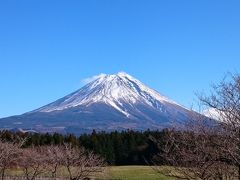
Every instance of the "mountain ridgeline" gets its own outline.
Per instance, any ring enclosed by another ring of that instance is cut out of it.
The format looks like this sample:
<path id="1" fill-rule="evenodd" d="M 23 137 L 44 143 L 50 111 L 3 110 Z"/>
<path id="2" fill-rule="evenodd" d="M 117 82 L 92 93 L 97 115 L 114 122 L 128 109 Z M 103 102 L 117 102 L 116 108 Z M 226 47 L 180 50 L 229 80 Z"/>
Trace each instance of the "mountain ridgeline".
<path id="1" fill-rule="evenodd" d="M 148 87 L 138 80 L 125 73 L 122 72 L 114 75 L 102 75 L 80 89 L 54 102 L 40 108 L 24 114 L 0 119 L 0 129 L 14 129 L 19 130 L 46 133 L 44 132 L 72 133 L 77 135 L 85 133 L 93 132 L 91 130 L 111 132 L 116 130 L 119 131 L 131 129 L 132 130 L 143 131 L 148 129 L 153 130 L 159 130 L 170 127 L 177 124 L 183 124 L 193 117 L 194 112 L 185 108 L 172 100 L 162 95 L 156 91 Z"/>

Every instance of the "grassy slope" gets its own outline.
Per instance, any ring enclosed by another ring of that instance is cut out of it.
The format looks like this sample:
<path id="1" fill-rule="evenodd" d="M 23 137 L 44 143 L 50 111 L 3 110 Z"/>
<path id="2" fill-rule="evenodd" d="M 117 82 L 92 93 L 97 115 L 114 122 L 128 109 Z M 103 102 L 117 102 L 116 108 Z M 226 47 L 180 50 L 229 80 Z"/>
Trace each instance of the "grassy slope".
<path id="1" fill-rule="evenodd" d="M 156 173 L 151 167 L 147 166 L 112 166 L 114 167 L 109 167 L 109 168 L 108 172 L 111 179 L 124 180 L 173 180 L 170 178 Z"/>

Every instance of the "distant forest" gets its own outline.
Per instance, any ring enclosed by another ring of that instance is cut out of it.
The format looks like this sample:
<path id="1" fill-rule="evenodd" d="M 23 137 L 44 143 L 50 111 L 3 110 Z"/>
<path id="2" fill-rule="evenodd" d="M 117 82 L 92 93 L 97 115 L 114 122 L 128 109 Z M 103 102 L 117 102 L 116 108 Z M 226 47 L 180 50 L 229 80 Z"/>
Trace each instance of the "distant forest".
<path id="1" fill-rule="evenodd" d="M 47 134 L 28 133 L 5 131 L 0 131 L 0 138 L 4 141 L 8 141 L 12 142 L 20 140 L 25 139 L 24 147 L 38 146 L 51 145 L 60 145 L 64 143 L 70 143 L 76 146 L 82 146 L 89 150 L 91 150 L 97 154 L 101 156 L 111 165 L 142 165 L 151 164 L 151 159 L 157 154 L 161 153 L 161 143 L 159 143 L 159 140 L 164 142 L 164 137 L 166 134 L 167 130 L 159 131 L 153 131 L 137 132 L 129 130 L 130 131 L 117 132 L 117 131 L 109 133 L 103 132 L 96 132 L 95 130 L 90 134 L 84 134 L 78 137 L 72 134 L 64 135 L 56 133 L 52 134 L 47 133 Z M 158 144 L 154 142 L 154 139 L 158 139 Z M 160 163 L 164 164 L 164 160 Z"/>

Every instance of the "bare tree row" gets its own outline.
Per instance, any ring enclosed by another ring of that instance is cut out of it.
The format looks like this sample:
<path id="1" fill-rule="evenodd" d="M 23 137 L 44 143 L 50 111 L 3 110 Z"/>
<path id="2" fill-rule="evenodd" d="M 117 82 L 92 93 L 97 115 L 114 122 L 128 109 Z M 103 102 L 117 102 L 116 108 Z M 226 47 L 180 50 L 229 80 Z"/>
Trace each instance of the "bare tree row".
<path id="1" fill-rule="evenodd" d="M 85 150 L 84 148 L 74 147 L 70 144 L 66 144 L 59 146 L 46 146 L 26 148 L 22 148 L 20 143 L 0 142 L 0 169 L 1 179 L 4 180 L 6 172 L 5 170 L 20 169 L 27 180 L 34 180 L 37 176 L 42 175 L 51 175 L 52 179 L 56 179 L 58 175 L 63 176 L 67 176 L 71 180 L 78 180 L 94 176 L 98 173 L 102 173 L 106 165 L 104 161 L 100 156 L 96 155 L 91 152 Z"/>

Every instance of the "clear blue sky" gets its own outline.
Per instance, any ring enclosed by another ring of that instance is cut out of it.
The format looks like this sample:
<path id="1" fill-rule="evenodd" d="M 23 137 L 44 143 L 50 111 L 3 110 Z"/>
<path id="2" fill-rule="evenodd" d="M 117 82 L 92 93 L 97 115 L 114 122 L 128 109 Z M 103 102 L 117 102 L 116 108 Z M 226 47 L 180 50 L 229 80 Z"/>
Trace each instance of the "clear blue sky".
<path id="1" fill-rule="evenodd" d="M 146 84 L 173 99 L 179 103 L 189 107 L 196 98 L 194 92 L 203 90 L 207 91 L 211 83 L 219 81 L 226 72 L 240 72 L 240 0 L 169 0 L 165 1 L 157 0 L 88 0 L 84 1 L 78 0 L 20 0 L 7 0 L 0 3 L 0 117 L 19 114 L 32 110 L 55 100 L 81 87 L 81 80 L 100 73 L 115 73 L 119 71 L 125 71 L 139 79 Z"/>

